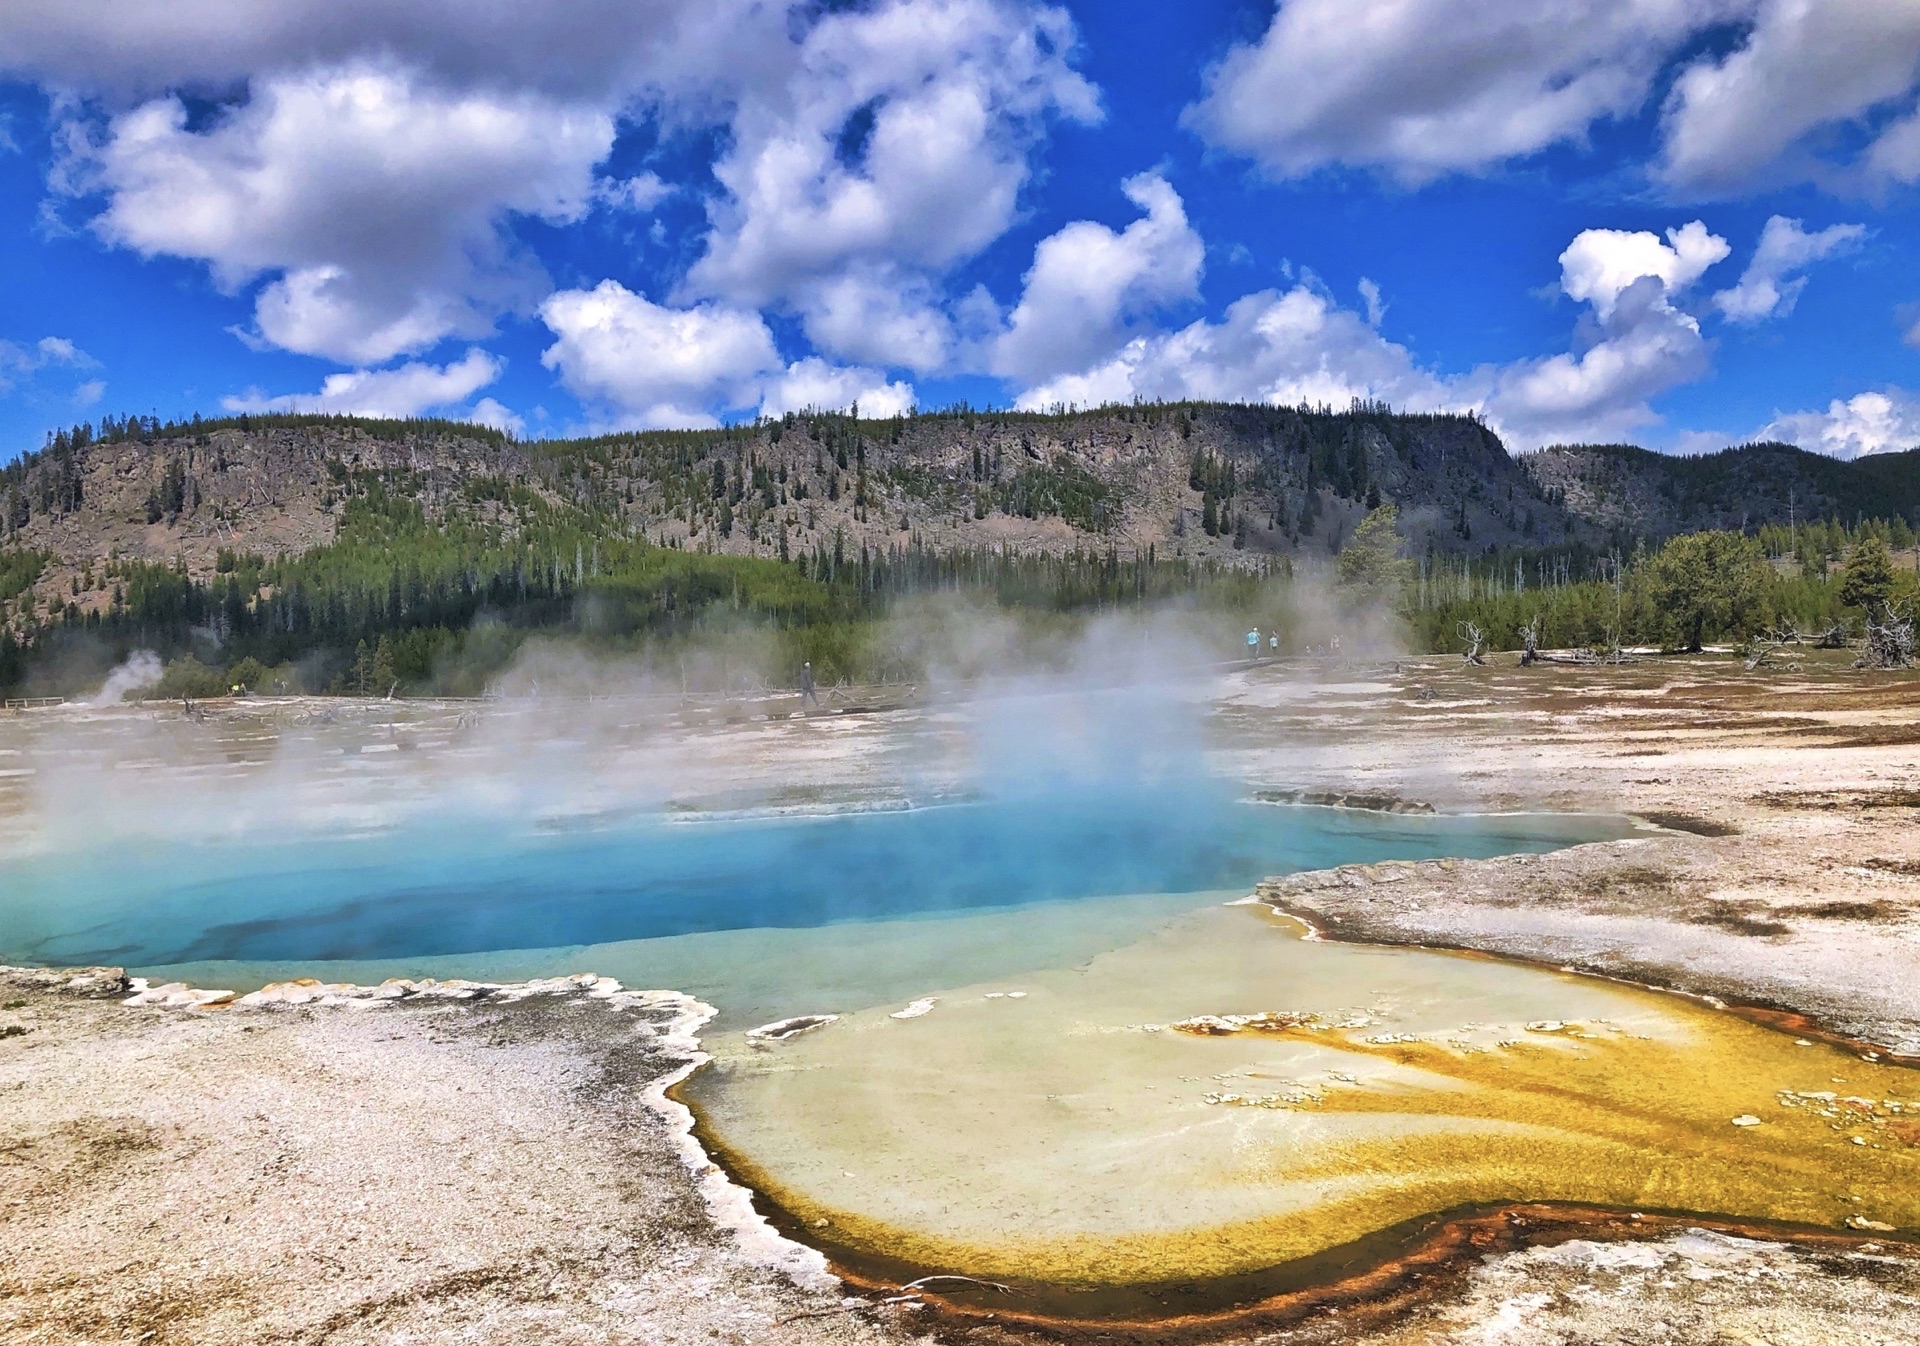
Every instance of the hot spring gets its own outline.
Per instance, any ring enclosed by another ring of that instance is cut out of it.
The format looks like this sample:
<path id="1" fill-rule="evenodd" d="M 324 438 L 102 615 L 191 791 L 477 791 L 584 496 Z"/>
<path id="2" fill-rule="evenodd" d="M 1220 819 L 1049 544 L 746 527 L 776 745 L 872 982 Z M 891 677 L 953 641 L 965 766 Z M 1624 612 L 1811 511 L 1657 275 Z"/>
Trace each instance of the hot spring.
<path id="1" fill-rule="evenodd" d="M 6 862 L 0 904 L 0 959 L 43 964 L 120 963 L 145 976 L 243 988 L 295 974 L 349 981 L 427 975 L 501 980 L 590 968 L 630 984 L 687 990 L 717 1006 L 726 1025 L 748 1026 L 792 1014 L 855 1011 L 953 982 L 1074 963 L 1148 932 L 1169 916 L 1246 891 L 1263 875 L 1351 862 L 1512 853 L 1620 834 L 1618 820 L 1551 816 L 1407 817 L 1257 804 L 1227 782 L 1197 778 L 1179 782 L 1055 788 L 923 804 L 900 798 L 791 809 L 549 815 L 529 825 L 435 813 L 373 831 L 144 837 L 138 844 L 47 851 Z"/>
<path id="2" fill-rule="evenodd" d="M 705 1040 L 715 1059 L 682 1087 L 710 1153 L 751 1186 L 780 1226 L 880 1280 L 951 1272 L 1016 1285 L 1047 1311 L 1088 1318 L 1168 1311 L 1166 1287 L 1207 1284 L 1244 1298 L 1279 1275 L 1334 1276 L 1435 1214 L 1544 1200 L 1834 1228 L 1920 1228 L 1920 1153 L 1902 1139 L 1920 1120 L 1914 1072 L 1785 1036 L 1680 998 L 1487 958 L 1308 941 L 1287 917 L 1241 901 L 1261 877 L 1308 868 L 1514 853 L 1626 837 L 1625 819 L 1559 816 L 1408 816 L 1263 804 L 1195 753 L 1061 770 L 1055 708 L 1014 721 L 1017 751 L 959 770 L 929 767 L 953 717 L 864 722 L 649 726 L 619 719 L 477 739 L 452 712 L 406 711 L 380 725 L 235 721 L 213 730 L 84 716 L 8 746 L 20 826 L 0 856 L 0 962 L 121 964 L 146 977 L 242 990 L 295 975 L 364 983 L 392 976 L 511 980 L 585 970 L 696 995 L 719 1009 Z"/>

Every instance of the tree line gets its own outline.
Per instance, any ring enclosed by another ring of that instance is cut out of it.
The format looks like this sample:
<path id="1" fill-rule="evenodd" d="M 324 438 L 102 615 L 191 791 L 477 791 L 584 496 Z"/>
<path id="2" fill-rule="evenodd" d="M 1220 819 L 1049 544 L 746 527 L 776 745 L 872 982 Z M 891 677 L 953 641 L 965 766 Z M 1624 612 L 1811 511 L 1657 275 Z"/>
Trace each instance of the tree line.
<path id="1" fill-rule="evenodd" d="M 79 604 L 83 578 L 75 576 L 74 598 L 46 603 L 29 593 L 51 558 L 39 552 L 0 551 L 0 602 L 13 599 L 20 631 L 0 630 L 0 693 L 72 692 L 136 649 L 153 649 L 167 661 L 161 696 L 211 696 L 235 689 L 364 695 L 479 693 L 533 635 L 577 639 L 602 649 L 667 651 L 750 629 L 765 634 L 771 654 L 760 676 L 791 681 L 808 661 L 823 682 L 904 672 L 875 638 L 876 626 L 903 597 L 963 592 L 1036 613 L 1068 613 L 1137 603 L 1249 581 L 1216 564 L 1088 551 L 1046 557 L 985 549 L 932 551 L 913 541 L 880 549 L 849 542 L 844 532 L 778 559 L 657 545 L 627 529 L 615 512 L 556 502 L 529 486 L 497 477 L 474 478 L 431 515 L 405 473 L 361 473 L 344 482 L 334 540 L 296 555 L 272 557 L 221 548 L 211 577 L 191 575 L 183 564 L 114 557 L 84 576 L 85 592 L 106 592 L 105 606 Z"/>
<path id="2" fill-rule="evenodd" d="M 1416 647 L 1433 652 L 1457 649 L 1465 626 L 1477 628 L 1493 649 L 1520 649 L 1530 630 L 1540 647 L 1603 650 L 1634 645 L 1697 651 L 1707 644 L 1744 643 L 1775 634 L 1859 636 L 1868 620 L 1911 607 L 1920 596 L 1910 555 L 1915 533 L 1904 520 L 1865 520 L 1852 528 L 1831 522 L 1795 529 L 1768 526 L 1753 534 L 1718 529 L 1683 535 L 1655 547 L 1562 556 L 1499 556 L 1463 563 L 1435 562 L 1432 575 L 1405 562 L 1399 602 Z"/>
<path id="3" fill-rule="evenodd" d="M 1241 557 L 1232 565 L 1091 547 L 1048 556 L 989 549 L 930 550 L 916 541 L 875 549 L 835 535 L 775 559 L 660 546 L 628 530 L 616 510 L 566 504 L 507 478 L 475 477 L 431 515 L 403 474 L 362 473 L 346 484 L 334 541 L 295 556 L 270 557 L 224 549 L 211 576 L 192 576 L 182 566 L 114 557 L 84 581 L 109 587 L 105 607 L 39 601 L 31 591 L 52 559 L 42 552 L 0 551 L 0 602 L 27 606 L 24 632 L 0 631 L 0 693 L 71 691 L 135 649 L 155 649 L 168 663 L 161 694 L 206 696 L 234 689 L 375 695 L 479 693 L 534 635 L 575 639 L 605 650 L 665 652 L 751 629 L 767 637 L 758 677 L 791 681 L 805 660 L 823 681 L 913 674 L 881 638 L 882 621 L 915 596 L 956 593 L 1040 620 L 1176 600 L 1218 611 L 1224 631 L 1251 613 L 1290 633 L 1298 583 L 1291 560 Z M 1755 639 L 1787 627 L 1808 634 L 1860 629 L 1868 616 L 1915 602 L 1914 530 L 1901 518 L 1694 533 L 1630 551 L 1583 548 L 1408 557 L 1391 503 L 1368 513 L 1323 580 L 1345 604 L 1397 612 L 1415 650 L 1457 651 L 1463 625 L 1479 628 L 1491 648 L 1521 649 L 1528 632 L 1546 649 L 1655 645 L 1676 650 Z M 1242 484 L 1230 465 L 1198 453 L 1191 475 L 1229 516 Z M 751 472 L 720 484 L 720 497 L 757 488 Z M 842 445 L 821 427 L 822 455 L 833 461 Z"/>

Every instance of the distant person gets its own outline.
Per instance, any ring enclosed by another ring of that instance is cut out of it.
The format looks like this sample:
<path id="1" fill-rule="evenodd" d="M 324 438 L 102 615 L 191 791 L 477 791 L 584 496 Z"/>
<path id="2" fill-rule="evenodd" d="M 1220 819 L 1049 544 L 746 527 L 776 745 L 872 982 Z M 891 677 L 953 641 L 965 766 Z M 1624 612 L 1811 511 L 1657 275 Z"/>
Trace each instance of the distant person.
<path id="1" fill-rule="evenodd" d="M 1335 634 L 1331 637 L 1330 644 L 1331 653 L 1338 654 L 1340 647 L 1340 638 L 1338 634 Z"/>
<path id="2" fill-rule="evenodd" d="M 814 677 L 811 671 L 811 665 L 810 661 L 804 662 L 800 678 L 800 691 L 803 703 L 818 706 Z"/>
<path id="3" fill-rule="evenodd" d="M 1248 630 L 1246 638 L 1250 659 L 1254 661 L 1258 660 L 1260 656 L 1259 646 L 1260 638 L 1257 628 Z"/>
<path id="4" fill-rule="evenodd" d="M 1279 650 L 1279 640 L 1277 630 L 1269 635 L 1269 645 L 1271 656 L 1277 659 Z"/>

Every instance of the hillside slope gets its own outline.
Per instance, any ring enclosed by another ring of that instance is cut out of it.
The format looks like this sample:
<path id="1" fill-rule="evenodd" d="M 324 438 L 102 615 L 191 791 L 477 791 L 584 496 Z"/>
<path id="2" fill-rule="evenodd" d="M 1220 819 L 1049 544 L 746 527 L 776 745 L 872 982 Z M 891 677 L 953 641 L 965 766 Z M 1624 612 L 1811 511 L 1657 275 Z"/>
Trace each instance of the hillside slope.
<path id="1" fill-rule="evenodd" d="M 532 468 L 527 453 L 484 431 L 435 429 L 405 434 L 383 423 L 317 422 L 220 427 L 54 448 L 0 469 L 0 545 L 46 551 L 64 567 L 116 556 L 184 563 L 191 574 L 213 574 L 221 549 L 270 555 L 300 553 L 332 539 L 342 487 L 357 473 L 403 478 L 411 493 L 430 506 L 476 477 L 528 478 Z"/>
<path id="2" fill-rule="evenodd" d="M 0 471 L 0 545 L 47 551 L 64 571 L 113 555 L 182 563 L 192 575 L 211 574 L 222 549 L 270 556 L 296 553 L 331 539 L 341 497 L 354 479 L 372 473 L 434 514 L 442 500 L 484 480 L 530 486 L 549 498 L 613 517 L 624 532 L 669 545 L 763 557 L 832 547 L 1012 550 L 1021 553 L 1156 551 L 1198 557 L 1332 550 L 1373 503 L 1395 501 L 1414 545 L 1444 551 L 1565 543 L 1583 526 L 1547 500 L 1486 428 L 1467 418 L 1402 416 L 1370 409 L 1338 414 L 1243 406 L 1157 406 L 1052 416 L 964 411 L 878 421 L 823 414 L 709 432 L 662 432 L 516 444 L 481 428 L 434 422 L 377 422 L 313 417 L 243 418 L 178 426 L 118 425 L 108 441 L 68 436 Z"/>
<path id="3" fill-rule="evenodd" d="M 1696 457 L 1674 457 L 1627 445 L 1550 447 L 1520 460 L 1538 489 L 1596 528 L 1655 539 L 1711 528 L 1752 529 L 1764 524 L 1833 518 L 1849 524 L 1860 518 L 1902 518 L 1920 522 L 1920 449 L 1843 461 L 1781 443 L 1756 443 Z"/>
<path id="4" fill-rule="evenodd" d="M 1780 444 L 1756 444 L 1696 458 L 1673 458 L 1629 446 L 1563 446 L 1516 459 L 1474 418 L 1396 414 L 1365 405 L 1341 413 L 1247 405 L 1192 404 L 1119 407 L 1059 415 L 959 410 L 878 421 L 815 413 L 733 428 L 516 443 L 492 430 L 451 422 L 257 416 L 165 426 L 134 420 L 57 436 L 47 449 L 0 468 L 0 552 L 36 557 L 32 593 L 40 605 L 98 612 L 109 603 L 109 558 L 163 562 L 205 580 L 237 556 L 294 557 L 335 539 L 345 502 L 376 480 L 388 495 L 416 501 L 428 523 L 447 519 L 450 503 L 511 538 L 522 516 L 504 508 L 505 492 L 519 489 L 574 515 L 577 530 L 705 553 L 776 558 L 906 551 L 1176 558 L 1232 564 L 1264 556 L 1329 556 L 1374 504 L 1396 503 L 1410 554 L 1480 554 L 1492 548 L 1599 546 L 1705 528 L 1920 513 L 1920 450 L 1845 463 Z"/>

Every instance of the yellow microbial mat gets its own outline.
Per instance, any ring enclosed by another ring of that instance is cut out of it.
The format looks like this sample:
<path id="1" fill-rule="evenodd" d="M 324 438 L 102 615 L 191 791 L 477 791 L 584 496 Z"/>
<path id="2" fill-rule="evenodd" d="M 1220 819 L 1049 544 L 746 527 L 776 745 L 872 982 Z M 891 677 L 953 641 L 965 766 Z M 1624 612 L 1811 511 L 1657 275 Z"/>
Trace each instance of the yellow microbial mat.
<path id="1" fill-rule="evenodd" d="M 1262 905 L 1205 908 L 1085 965 L 994 984 L 934 989 L 912 1002 L 718 1038 L 714 1062 L 685 1088 L 713 1152 L 825 1248 L 930 1270 L 1090 1288 L 1241 1275 L 1314 1256 L 1427 1214 L 1501 1202 L 1567 1202 L 1891 1232 L 1920 1226 L 1920 1073 L 1791 1037 L 1686 999 L 1480 957 L 1310 941 Z"/>

